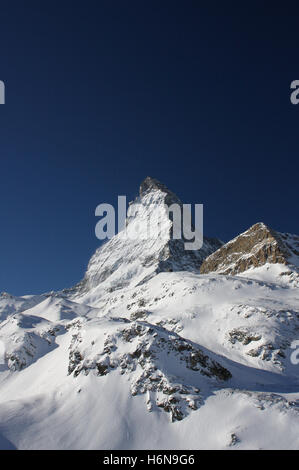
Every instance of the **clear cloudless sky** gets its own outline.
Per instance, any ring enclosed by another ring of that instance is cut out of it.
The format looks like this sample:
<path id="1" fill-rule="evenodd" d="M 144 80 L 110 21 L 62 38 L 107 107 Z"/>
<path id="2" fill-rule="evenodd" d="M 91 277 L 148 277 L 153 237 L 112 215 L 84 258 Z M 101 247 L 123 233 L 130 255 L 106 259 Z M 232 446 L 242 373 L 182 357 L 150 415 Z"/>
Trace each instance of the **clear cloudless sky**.
<path id="1" fill-rule="evenodd" d="M 294 2 L 245 2 L 157 1 L 31 1 L 16 1 L 2 2 L 0 14 L 0 79 L 6 84 L 6 104 L 0 106 L 0 222 L 0 290 L 17 295 L 55 290 L 71 286 L 82 278 L 90 256 L 99 244 L 94 234 L 96 206 L 103 202 L 116 204 L 118 195 L 127 195 L 129 201 L 137 194 L 140 182 L 148 175 L 158 178 L 177 194 L 185 203 L 204 203 L 204 234 L 227 241 L 256 222 L 263 221 L 275 229 L 299 234 L 298 195 L 299 106 L 290 103 L 290 82 L 299 78 L 298 46 L 299 42 L 299 9 Z"/>

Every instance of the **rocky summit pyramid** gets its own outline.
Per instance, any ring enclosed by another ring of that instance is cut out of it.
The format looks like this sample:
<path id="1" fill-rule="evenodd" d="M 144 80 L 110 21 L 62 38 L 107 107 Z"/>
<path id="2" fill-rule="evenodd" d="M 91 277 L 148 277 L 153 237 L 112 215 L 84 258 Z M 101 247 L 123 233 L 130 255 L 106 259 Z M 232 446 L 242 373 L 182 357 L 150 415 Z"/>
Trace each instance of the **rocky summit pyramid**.
<path id="1" fill-rule="evenodd" d="M 172 234 L 173 223 L 164 205 L 169 206 L 174 203 L 182 206 L 180 199 L 162 183 L 148 176 L 140 185 L 139 195 L 129 206 L 126 223 L 126 229 L 129 234 L 139 233 L 138 238 L 123 237 L 123 232 L 118 233 L 99 248 L 92 257 L 89 263 L 84 279 L 74 288 L 78 295 L 86 293 L 100 285 L 100 289 L 111 291 L 130 285 L 137 285 L 144 282 L 159 272 L 184 271 L 198 271 L 203 260 L 222 245 L 221 241 L 215 238 L 204 237 L 203 245 L 200 250 L 185 250 L 184 239 L 173 239 Z M 145 237 L 149 226 L 149 221 L 154 222 L 159 219 L 160 227 L 151 237 Z"/>
<path id="2" fill-rule="evenodd" d="M 251 227 L 246 231 L 224 245 L 206 258 L 201 267 L 200 272 L 203 274 L 211 272 L 215 272 L 223 274 L 237 274 L 248 270 L 249 268 L 262 266 L 267 263 L 271 263 L 290 264 L 299 267 L 299 236 L 286 233 L 280 233 L 273 230 L 268 227 L 263 223 L 257 223 Z"/>

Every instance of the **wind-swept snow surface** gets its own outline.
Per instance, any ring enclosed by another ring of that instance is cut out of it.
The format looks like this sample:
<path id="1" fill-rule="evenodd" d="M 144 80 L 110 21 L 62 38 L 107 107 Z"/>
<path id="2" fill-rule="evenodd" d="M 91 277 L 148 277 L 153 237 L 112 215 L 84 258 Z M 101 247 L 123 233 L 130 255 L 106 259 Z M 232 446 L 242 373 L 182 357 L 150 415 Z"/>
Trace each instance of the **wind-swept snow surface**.
<path id="1" fill-rule="evenodd" d="M 205 240 L 204 253 L 186 254 L 176 239 L 174 243 L 167 235 L 166 240 L 125 241 L 118 235 L 96 252 L 91 260 L 84 280 L 72 289 L 38 296 L 13 297 L 5 293 L 0 296 L 0 339 L 4 347 L 4 359 L 0 365 L 0 449 L 297 449 L 299 444 L 299 367 L 291 360 L 293 340 L 299 340 L 299 302 L 297 269 L 291 264 L 266 262 L 237 274 L 199 273 L 198 267 L 206 256 L 219 248 L 221 242 Z M 127 224 L 141 224 L 149 216 L 148 211 L 162 211 L 165 198 L 176 197 L 155 179 L 141 185 L 140 197 L 145 203 Z M 165 214 L 164 229 L 168 232 L 172 223 Z M 149 200 L 157 206 L 148 205 Z"/>

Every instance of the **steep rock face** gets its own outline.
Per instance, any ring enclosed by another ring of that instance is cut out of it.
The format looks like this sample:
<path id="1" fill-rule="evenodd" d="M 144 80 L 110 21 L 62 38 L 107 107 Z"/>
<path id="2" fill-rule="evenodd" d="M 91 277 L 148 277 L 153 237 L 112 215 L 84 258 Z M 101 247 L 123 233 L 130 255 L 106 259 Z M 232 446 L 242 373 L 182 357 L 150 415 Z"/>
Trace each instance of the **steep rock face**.
<path id="1" fill-rule="evenodd" d="M 204 238 L 203 247 L 199 250 L 185 250 L 184 239 L 172 239 L 173 222 L 165 207 L 175 203 L 181 207 L 182 203 L 177 196 L 164 185 L 155 179 L 148 177 L 140 184 L 140 195 L 129 206 L 126 222 L 126 237 L 123 230 L 99 248 L 92 257 L 89 263 L 85 277 L 73 290 L 64 292 L 76 296 L 81 296 L 100 285 L 104 290 L 110 292 L 131 285 L 137 285 L 146 281 L 159 272 L 179 271 L 183 270 L 190 271 L 198 271 L 202 262 L 207 256 L 220 247 L 222 243 L 217 239 Z"/>
<path id="2" fill-rule="evenodd" d="M 295 235 L 279 233 L 271 229 L 262 223 L 257 223 L 246 231 L 224 245 L 205 259 L 200 269 L 201 274 L 205 274 L 211 272 L 215 272 L 223 274 L 235 274 L 243 272 L 252 267 L 257 267 L 269 263 L 293 264 L 299 267 L 299 237 Z"/>

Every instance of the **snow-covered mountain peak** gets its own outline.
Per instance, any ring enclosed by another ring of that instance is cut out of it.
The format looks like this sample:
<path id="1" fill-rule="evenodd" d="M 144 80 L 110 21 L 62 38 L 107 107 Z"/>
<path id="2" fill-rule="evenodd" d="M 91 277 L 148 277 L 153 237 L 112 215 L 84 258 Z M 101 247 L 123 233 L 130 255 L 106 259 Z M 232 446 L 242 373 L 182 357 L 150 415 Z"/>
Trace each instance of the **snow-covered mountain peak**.
<path id="1" fill-rule="evenodd" d="M 140 196 L 144 193 L 150 190 L 154 189 L 154 190 L 158 189 L 164 191 L 162 192 L 167 192 L 169 191 L 167 187 L 162 183 L 153 177 L 148 176 L 141 182 L 140 187 L 140 192 L 139 190 Z"/>
<path id="2" fill-rule="evenodd" d="M 151 192 L 159 191 L 163 193 L 165 195 L 164 198 L 166 204 L 176 203 L 181 205 L 182 203 L 175 193 L 168 189 L 168 187 L 156 179 L 148 176 L 142 182 L 139 189 L 139 194 L 141 198 L 145 195 Z"/>
<path id="3" fill-rule="evenodd" d="M 176 203 L 181 205 L 179 198 L 161 183 L 153 178 L 148 177 L 141 183 L 140 196 L 130 203 L 127 215 L 125 231 L 121 231 L 96 250 L 89 263 L 84 279 L 75 288 L 64 292 L 76 298 L 84 296 L 85 300 L 94 305 L 97 298 L 105 293 L 143 283 L 159 272 L 179 271 L 183 270 L 192 271 L 198 271 L 204 258 L 221 246 L 221 241 L 204 237 L 203 247 L 199 250 L 185 250 L 184 239 L 173 239 L 172 234 L 173 221 L 167 209 L 170 204 Z"/>

